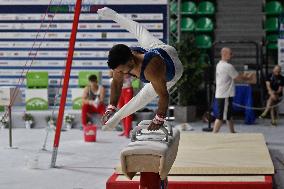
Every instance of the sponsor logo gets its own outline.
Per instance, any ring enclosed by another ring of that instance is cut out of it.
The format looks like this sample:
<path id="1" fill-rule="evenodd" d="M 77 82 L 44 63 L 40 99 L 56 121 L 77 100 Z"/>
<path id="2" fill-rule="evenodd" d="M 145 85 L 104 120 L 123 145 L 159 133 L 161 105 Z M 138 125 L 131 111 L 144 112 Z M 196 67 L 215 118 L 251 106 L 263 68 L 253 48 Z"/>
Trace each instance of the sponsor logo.
<path id="1" fill-rule="evenodd" d="M 48 62 L 48 65 L 59 65 L 59 62 Z"/>
<path id="2" fill-rule="evenodd" d="M 132 13 L 131 18 L 136 19 L 134 18 L 138 18 L 138 15 L 134 14 L 133 15 Z"/>
<path id="3" fill-rule="evenodd" d="M 49 37 L 57 37 L 58 35 L 53 33 L 49 33 L 48 36 Z"/>
<path id="4" fill-rule="evenodd" d="M 51 84 L 57 84 L 58 83 L 57 80 L 52 80 L 52 79 L 48 82 Z"/>
<path id="5" fill-rule="evenodd" d="M 90 130 L 84 134 L 88 135 L 86 136 L 95 136 L 96 135 L 95 131 L 91 130 Z"/>
<path id="6" fill-rule="evenodd" d="M 107 33 L 106 32 L 102 32 L 101 35 L 102 40 L 103 39 L 107 38 Z"/>
<path id="7" fill-rule="evenodd" d="M 93 54 L 91 53 L 86 53 L 88 52 L 84 53 L 86 52 L 82 52 L 80 53 L 79 54 L 79 55 L 84 56 L 89 56 Z"/>
<path id="8" fill-rule="evenodd" d="M 48 27 L 53 28 L 57 28 L 57 24 L 50 24 L 50 26 Z"/>
<path id="9" fill-rule="evenodd" d="M 30 56 L 36 56 L 38 54 L 31 52 L 27 55 Z"/>
<path id="10" fill-rule="evenodd" d="M 39 55 L 48 55 L 50 53 L 46 52 L 40 52 Z"/>
<path id="11" fill-rule="evenodd" d="M 0 28 L 8 28 L 9 27 L 8 24 L 2 24 L 1 23 Z"/>
<path id="12" fill-rule="evenodd" d="M 95 13 L 97 12 L 97 10 L 104 7 L 103 5 L 92 5 L 90 9 L 90 12 Z M 99 4 L 97 1 L 96 4 Z"/>
<path id="13" fill-rule="evenodd" d="M 111 25 L 111 28 L 120 28 L 120 26 L 118 25 Z"/>
<path id="14" fill-rule="evenodd" d="M 82 65 L 87 66 L 92 66 L 92 63 L 84 62 L 83 61 Z"/>
<path id="15" fill-rule="evenodd" d="M 85 24 L 80 24 L 79 27 L 81 29 L 86 29 L 87 27 L 87 25 Z"/>
<path id="16" fill-rule="evenodd" d="M 91 8 L 89 5 L 83 5 L 81 8 L 81 12 L 90 12 Z M 76 11 L 75 10 L 75 6 L 74 5 L 70 5 L 69 7 L 69 11 L 72 12 Z"/>

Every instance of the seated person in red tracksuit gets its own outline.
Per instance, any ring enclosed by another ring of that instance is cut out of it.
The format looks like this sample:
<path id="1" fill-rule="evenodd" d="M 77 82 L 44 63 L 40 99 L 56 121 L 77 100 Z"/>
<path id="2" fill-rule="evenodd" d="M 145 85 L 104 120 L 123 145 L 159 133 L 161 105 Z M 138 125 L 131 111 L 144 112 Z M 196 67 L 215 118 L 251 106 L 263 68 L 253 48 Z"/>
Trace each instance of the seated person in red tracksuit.
<path id="1" fill-rule="evenodd" d="M 105 94 L 105 90 L 103 86 L 98 84 L 97 76 L 95 75 L 90 75 L 88 79 L 89 81 L 89 85 L 87 85 L 84 89 L 82 99 L 82 122 L 83 126 L 86 126 L 88 123 L 88 116 L 92 115 L 90 114 L 98 113 L 101 115 L 103 115 L 105 111 L 105 105 L 103 101 L 104 101 Z"/>

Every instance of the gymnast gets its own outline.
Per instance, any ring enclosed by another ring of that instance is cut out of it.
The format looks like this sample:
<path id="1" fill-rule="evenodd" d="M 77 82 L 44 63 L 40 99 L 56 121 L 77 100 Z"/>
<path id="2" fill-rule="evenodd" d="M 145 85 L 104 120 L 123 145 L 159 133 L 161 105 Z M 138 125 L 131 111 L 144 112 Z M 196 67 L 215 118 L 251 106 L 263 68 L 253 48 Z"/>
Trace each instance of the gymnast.
<path id="1" fill-rule="evenodd" d="M 110 8 L 105 7 L 98 10 L 98 14 L 105 19 L 109 19 L 115 21 L 123 28 L 127 30 L 136 37 L 141 47 L 135 47 L 131 48 L 123 44 L 114 45 L 109 52 L 108 59 L 108 67 L 113 70 L 113 80 L 111 84 L 110 102 L 104 115 L 103 114 L 102 122 L 104 123 L 103 130 L 111 130 L 125 117 L 132 114 L 138 110 L 144 107 L 158 96 L 158 107 L 155 115 L 147 130 L 158 130 L 164 123 L 169 102 L 169 95 L 168 90 L 182 77 L 183 67 L 179 59 L 175 48 L 164 43 L 155 37 L 142 26 L 136 22 L 125 17 L 119 14 Z M 138 78 L 143 82 L 146 83 L 139 93 L 118 111 L 116 107 L 120 96 L 123 83 L 123 78 L 124 74 L 128 74 Z"/>

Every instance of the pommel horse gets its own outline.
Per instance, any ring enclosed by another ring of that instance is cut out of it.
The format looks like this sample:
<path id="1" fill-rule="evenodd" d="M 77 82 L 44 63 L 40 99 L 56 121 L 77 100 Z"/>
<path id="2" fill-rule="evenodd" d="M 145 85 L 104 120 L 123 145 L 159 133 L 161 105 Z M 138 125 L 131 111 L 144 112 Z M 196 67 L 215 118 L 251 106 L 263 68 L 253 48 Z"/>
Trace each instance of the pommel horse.
<path id="1" fill-rule="evenodd" d="M 151 122 L 151 120 L 142 120 L 133 130 L 131 134 L 131 142 L 121 152 L 121 163 L 122 171 L 130 180 L 134 177 L 137 172 L 140 172 L 140 189 L 167 189 L 167 176 L 175 160 L 177 154 L 180 137 L 180 131 L 172 127 L 167 121 L 158 131 L 150 131 L 146 130 Z"/>

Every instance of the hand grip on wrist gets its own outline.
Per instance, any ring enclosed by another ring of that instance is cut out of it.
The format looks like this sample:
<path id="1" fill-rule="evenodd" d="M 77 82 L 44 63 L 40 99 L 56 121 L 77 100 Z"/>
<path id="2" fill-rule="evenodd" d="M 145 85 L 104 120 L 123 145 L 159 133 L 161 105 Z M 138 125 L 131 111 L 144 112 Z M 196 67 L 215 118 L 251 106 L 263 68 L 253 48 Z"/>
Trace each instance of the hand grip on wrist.
<path id="1" fill-rule="evenodd" d="M 108 105 L 107 109 L 102 118 L 102 123 L 104 124 L 114 115 L 117 110 L 117 108 L 116 107 L 112 105 Z"/>
<path id="2" fill-rule="evenodd" d="M 159 125 L 163 125 L 165 121 L 165 116 L 164 116 L 157 114 L 156 114 L 152 121 L 154 124 Z"/>

